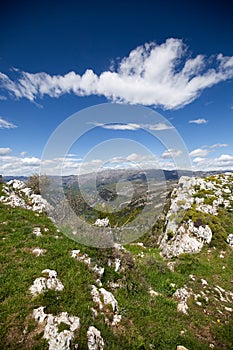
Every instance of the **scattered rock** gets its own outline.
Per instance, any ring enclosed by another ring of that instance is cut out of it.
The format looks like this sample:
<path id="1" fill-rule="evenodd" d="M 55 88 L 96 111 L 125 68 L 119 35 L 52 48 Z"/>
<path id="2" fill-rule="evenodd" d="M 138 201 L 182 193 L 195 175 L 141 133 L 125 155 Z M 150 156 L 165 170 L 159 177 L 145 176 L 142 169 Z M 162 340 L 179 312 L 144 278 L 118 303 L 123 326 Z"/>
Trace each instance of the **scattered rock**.
<path id="1" fill-rule="evenodd" d="M 188 306 L 187 304 L 188 300 L 193 293 L 191 289 L 188 289 L 184 287 L 183 288 L 177 289 L 173 296 L 178 302 L 177 309 L 177 311 L 181 312 L 185 314 L 188 314 L 187 309 L 188 311 Z"/>
<path id="2" fill-rule="evenodd" d="M 91 271 L 95 272 L 94 273 L 97 277 L 96 282 L 98 286 L 102 286 L 101 278 L 103 277 L 104 273 L 104 268 L 97 265 L 93 265 L 91 261 L 91 259 L 86 253 L 82 254 L 81 255 L 80 250 L 74 250 L 71 252 L 71 256 L 81 262 L 85 263 Z"/>
<path id="3" fill-rule="evenodd" d="M 33 315 L 36 320 L 40 323 L 46 322 L 45 323 L 44 333 L 43 337 L 48 341 L 49 346 L 49 350 L 70 350 L 71 341 L 74 337 L 74 332 L 80 328 L 80 321 L 78 317 L 73 316 L 69 316 L 67 312 L 63 312 L 57 316 L 53 316 L 52 314 L 46 314 L 44 311 L 44 307 L 40 307 L 33 310 Z M 66 324 L 68 329 L 63 331 L 59 332 L 59 326 L 61 323 Z"/>
<path id="4" fill-rule="evenodd" d="M 107 218 L 103 218 L 105 219 L 97 219 L 94 224 L 95 226 L 102 227 L 108 227 L 109 225 L 109 219 Z"/>
<path id="5" fill-rule="evenodd" d="M 38 248 L 34 248 L 32 251 L 32 252 L 36 257 L 40 257 L 39 256 L 44 254 L 46 251 L 45 249 Z"/>
<path id="6" fill-rule="evenodd" d="M 52 209 L 51 205 L 40 195 L 34 194 L 31 188 L 26 187 L 25 183 L 21 181 L 17 180 L 12 180 L 6 183 L 3 187 L 3 191 L 6 195 L 0 197 L 0 202 L 4 203 L 13 207 L 20 207 L 24 209 L 32 210 L 40 213 L 44 212 L 49 213 Z"/>
<path id="7" fill-rule="evenodd" d="M 95 285 L 92 285 L 91 295 L 93 300 L 98 306 L 99 310 L 103 311 L 105 314 L 105 310 L 104 306 L 109 305 L 111 305 L 112 309 L 113 316 L 112 321 L 110 321 L 112 326 L 116 326 L 121 320 L 121 315 L 118 314 L 118 304 L 116 299 L 115 298 L 112 293 L 103 288 L 98 289 Z M 108 321 L 109 316 L 108 313 L 106 313 L 106 321 L 108 324 L 109 320 Z"/>
<path id="8" fill-rule="evenodd" d="M 178 345 L 177 348 L 177 350 L 189 350 L 187 348 L 181 345 Z"/>
<path id="9" fill-rule="evenodd" d="M 157 292 L 150 288 L 149 290 L 149 294 L 153 297 L 156 297 L 161 295 L 161 293 Z"/>
<path id="10" fill-rule="evenodd" d="M 41 229 L 40 227 L 35 227 L 33 230 L 33 234 L 37 236 L 37 237 L 42 236 Z"/>
<path id="11" fill-rule="evenodd" d="M 231 246 L 233 246 L 233 234 L 229 234 L 227 238 L 227 243 Z"/>
<path id="12" fill-rule="evenodd" d="M 228 209 L 231 205 L 232 199 L 231 190 L 227 185 L 232 179 L 233 174 L 229 175 L 215 175 L 216 181 L 211 181 L 206 178 L 199 178 L 183 176 L 180 179 L 177 188 L 174 189 L 171 195 L 171 201 L 170 208 L 166 216 L 166 227 L 165 232 L 160 238 L 158 243 L 161 250 L 161 254 L 167 258 L 177 257 L 180 253 L 199 253 L 204 244 L 209 244 L 212 239 L 212 232 L 209 226 L 201 223 L 194 223 L 191 219 L 184 221 L 183 220 L 186 210 L 191 208 L 195 204 L 195 210 L 217 216 L 219 206 L 223 206 Z M 233 234 L 229 234 L 227 240 L 228 244 L 233 246 Z M 205 204 L 204 199 L 211 200 L 212 198 L 212 204 Z M 199 197 L 199 191 L 204 191 L 200 194 L 206 198 Z M 228 199 L 224 198 L 229 195 Z"/>
<path id="13" fill-rule="evenodd" d="M 33 283 L 33 284 L 29 289 L 30 291 L 34 296 L 42 293 L 48 289 L 59 291 L 62 291 L 64 288 L 63 284 L 61 282 L 57 277 L 57 272 L 54 270 L 51 270 L 47 269 L 42 271 L 43 272 L 41 273 L 48 274 L 48 277 L 42 277 L 36 278 L 36 279 Z"/>
<path id="14" fill-rule="evenodd" d="M 103 350 L 104 348 L 104 343 L 103 339 L 99 330 L 93 326 L 90 326 L 88 329 L 87 333 L 88 345 L 88 350 Z"/>

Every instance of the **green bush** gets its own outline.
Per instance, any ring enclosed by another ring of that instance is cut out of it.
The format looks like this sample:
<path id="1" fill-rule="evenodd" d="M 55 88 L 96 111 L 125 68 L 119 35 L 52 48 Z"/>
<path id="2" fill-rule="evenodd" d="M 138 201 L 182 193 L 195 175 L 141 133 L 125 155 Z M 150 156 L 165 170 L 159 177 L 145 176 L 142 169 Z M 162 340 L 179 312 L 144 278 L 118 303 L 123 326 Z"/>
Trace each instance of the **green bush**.
<path id="1" fill-rule="evenodd" d="M 31 188 L 35 194 L 40 194 L 42 189 L 46 191 L 46 190 L 49 186 L 52 183 L 47 175 L 44 175 L 34 174 L 30 176 L 27 182 L 27 186 Z"/>

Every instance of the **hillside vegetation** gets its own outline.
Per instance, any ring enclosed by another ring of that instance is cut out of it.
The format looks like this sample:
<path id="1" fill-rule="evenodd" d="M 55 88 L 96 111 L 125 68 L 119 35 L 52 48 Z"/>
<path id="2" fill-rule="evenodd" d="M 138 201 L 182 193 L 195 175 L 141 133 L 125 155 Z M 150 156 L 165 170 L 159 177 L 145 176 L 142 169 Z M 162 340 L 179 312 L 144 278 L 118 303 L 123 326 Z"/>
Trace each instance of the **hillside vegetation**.
<path id="1" fill-rule="evenodd" d="M 13 207 L 9 203 L 0 203 L 0 220 L 1 278 L 0 349 L 35 349 L 65 350 L 70 349 L 107 350 L 144 349 L 175 350 L 179 344 L 190 350 L 222 349 L 227 350 L 233 349 L 233 270 L 233 250 L 227 239 L 233 231 L 233 214 L 230 201 L 228 206 L 220 205 L 217 215 L 198 211 L 196 202 L 191 204 L 179 221 L 178 228 L 182 225 L 187 229 L 188 220 L 194 220 L 198 228 L 211 223 L 216 226 L 210 243 L 205 242 L 197 254 L 183 252 L 168 259 L 161 256 L 161 239 L 165 237 L 168 244 L 177 240 L 176 232 L 168 234 L 168 212 L 163 213 L 155 226 L 141 238 L 140 242 L 129 244 L 123 247 L 117 244 L 111 249 L 97 249 L 78 244 L 59 232 L 47 215 L 32 203 L 32 198 L 38 201 L 39 197 L 27 197 L 28 192 L 24 190 L 26 209 L 19 206 Z M 206 205 L 212 205 L 216 194 L 200 192 L 202 188 L 196 188 L 197 197 L 205 199 Z M 2 190 L 4 185 L 0 184 L 0 196 L 10 196 Z M 216 177 L 206 181 L 216 183 Z M 182 202 L 179 207 L 186 204 Z"/>

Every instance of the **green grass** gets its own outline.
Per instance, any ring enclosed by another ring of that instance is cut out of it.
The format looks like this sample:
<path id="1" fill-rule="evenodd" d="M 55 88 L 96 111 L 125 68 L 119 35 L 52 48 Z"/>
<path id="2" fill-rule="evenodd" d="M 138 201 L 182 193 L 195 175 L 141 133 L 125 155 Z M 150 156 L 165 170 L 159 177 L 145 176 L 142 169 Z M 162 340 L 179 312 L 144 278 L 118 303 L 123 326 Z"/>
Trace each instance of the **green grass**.
<path id="1" fill-rule="evenodd" d="M 224 245 L 225 258 L 221 260 L 219 248 L 207 247 L 199 255 L 182 255 L 176 260 L 175 271 L 170 271 L 156 248 L 152 244 L 154 232 L 144 239 L 146 246 L 126 245 L 127 254 L 108 249 L 99 249 L 82 246 L 57 231 L 52 222 L 44 215 L 21 209 L 16 209 L 0 204 L 0 262 L 1 266 L 0 297 L 1 306 L 0 319 L 0 349 L 23 349 L 48 349 L 48 344 L 43 338 L 43 330 L 32 317 L 33 309 L 40 306 L 46 306 L 45 312 L 55 314 L 66 311 L 71 315 L 80 317 L 81 329 L 75 333 L 72 349 L 77 342 L 80 349 L 87 349 L 86 331 L 90 325 L 96 326 L 101 332 L 107 350 L 145 349 L 174 350 L 179 343 L 191 350 L 208 350 L 210 343 L 215 343 L 215 349 L 232 350 L 232 321 L 229 313 L 225 312 L 221 315 L 217 310 L 222 307 L 214 298 L 214 294 L 209 298 L 209 302 L 205 304 L 202 298 L 203 307 L 198 306 L 193 297 L 189 301 L 189 316 L 177 312 L 177 304 L 172 297 L 175 290 L 185 284 L 197 293 L 202 289 L 201 278 L 206 279 L 211 290 L 217 285 L 232 291 L 233 250 Z M 71 249 L 79 249 L 90 256 L 94 264 L 105 266 L 105 274 L 102 281 L 104 288 L 113 292 L 118 302 L 122 320 L 117 329 L 104 324 L 104 316 L 100 315 L 94 320 L 90 308 L 95 306 L 90 295 L 91 285 L 95 283 L 94 275 L 85 265 L 70 256 Z M 56 270 L 59 278 L 65 287 L 63 292 L 48 291 L 34 298 L 30 295 L 29 288 L 37 277 L 42 276 L 42 270 L 47 268 Z M 115 272 L 113 267 L 107 267 L 107 260 L 119 256 L 126 271 Z M 228 232 L 233 232 L 233 214 L 226 212 L 228 219 L 224 229 Z M 29 250 L 36 247 L 46 249 L 48 253 L 36 258 Z M 34 227 L 40 227 L 43 237 L 37 237 L 31 233 Z M 109 281 L 118 282 L 122 287 L 113 290 L 108 286 Z M 151 296 L 148 292 L 149 287 L 162 294 L 157 297 Z M 196 276 L 195 282 L 190 280 L 190 273 Z M 60 324 L 60 331 L 66 329 L 66 325 Z M 44 232 L 43 228 L 48 228 L 49 232 Z M 138 256 L 143 251 L 144 257 Z M 170 285 L 175 282 L 175 288 Z"/>

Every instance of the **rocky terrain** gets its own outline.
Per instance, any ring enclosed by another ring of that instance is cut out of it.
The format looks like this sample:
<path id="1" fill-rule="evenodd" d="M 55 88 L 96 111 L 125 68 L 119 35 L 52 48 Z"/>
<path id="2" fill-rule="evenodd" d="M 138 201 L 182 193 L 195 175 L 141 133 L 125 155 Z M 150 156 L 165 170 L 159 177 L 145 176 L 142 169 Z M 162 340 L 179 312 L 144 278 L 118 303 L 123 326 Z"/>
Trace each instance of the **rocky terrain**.
<path id="1" fill-rule="evenodd" d="M 221 175 L 215 175 L 208 178 L 181 177 L 177 186 L 173 191 L 171 195 L 171 204 L 168 212 L 166 216 L 166 227 L 164 235 L 160 238 L 160 248 L 164 256 L 168 258 L 176 257 L 183 253 L 199 253 L 204 244 L 210 244 L 213 236 L 213 229 L 220 229 L 214 227 L 214 216 L 218 216 L 220 207 L 232 211 L 233 209 L 233 173 L 226 173 Z M 230 232 L 225 238 L 228 244 L 233 245 L 233 236 Z M 207 224 L 210 220 L 211 227 Z"/>
<path id="2" fill-rule="evenodd" d="M 168 205 L 161 217 L 160 230 L 148 232 L 138 241 L 124 246 L 117 244 L 107 249 L 98 249 L 84 246 L 71 240 L 60 232 L 46 214 L 50 209 L 49 205 L 40 195 L 36 195 L 22 181 L 14 180 L 0 186 L 0 216 L 1 284 L 0 349 L 40 349 L 59 350 L 82 349 L 92 350 L 113 349 L 147 349 L 180 350 L 233 349 L 232 335 L 233 289 L 232 285 L 233 247 L 233 173 L 226 173 L 205 178 L 189 177 L 182 176 L 168 199 Z M 109 225 L 109 218 L 96 219 L 95 225 Z"/>

